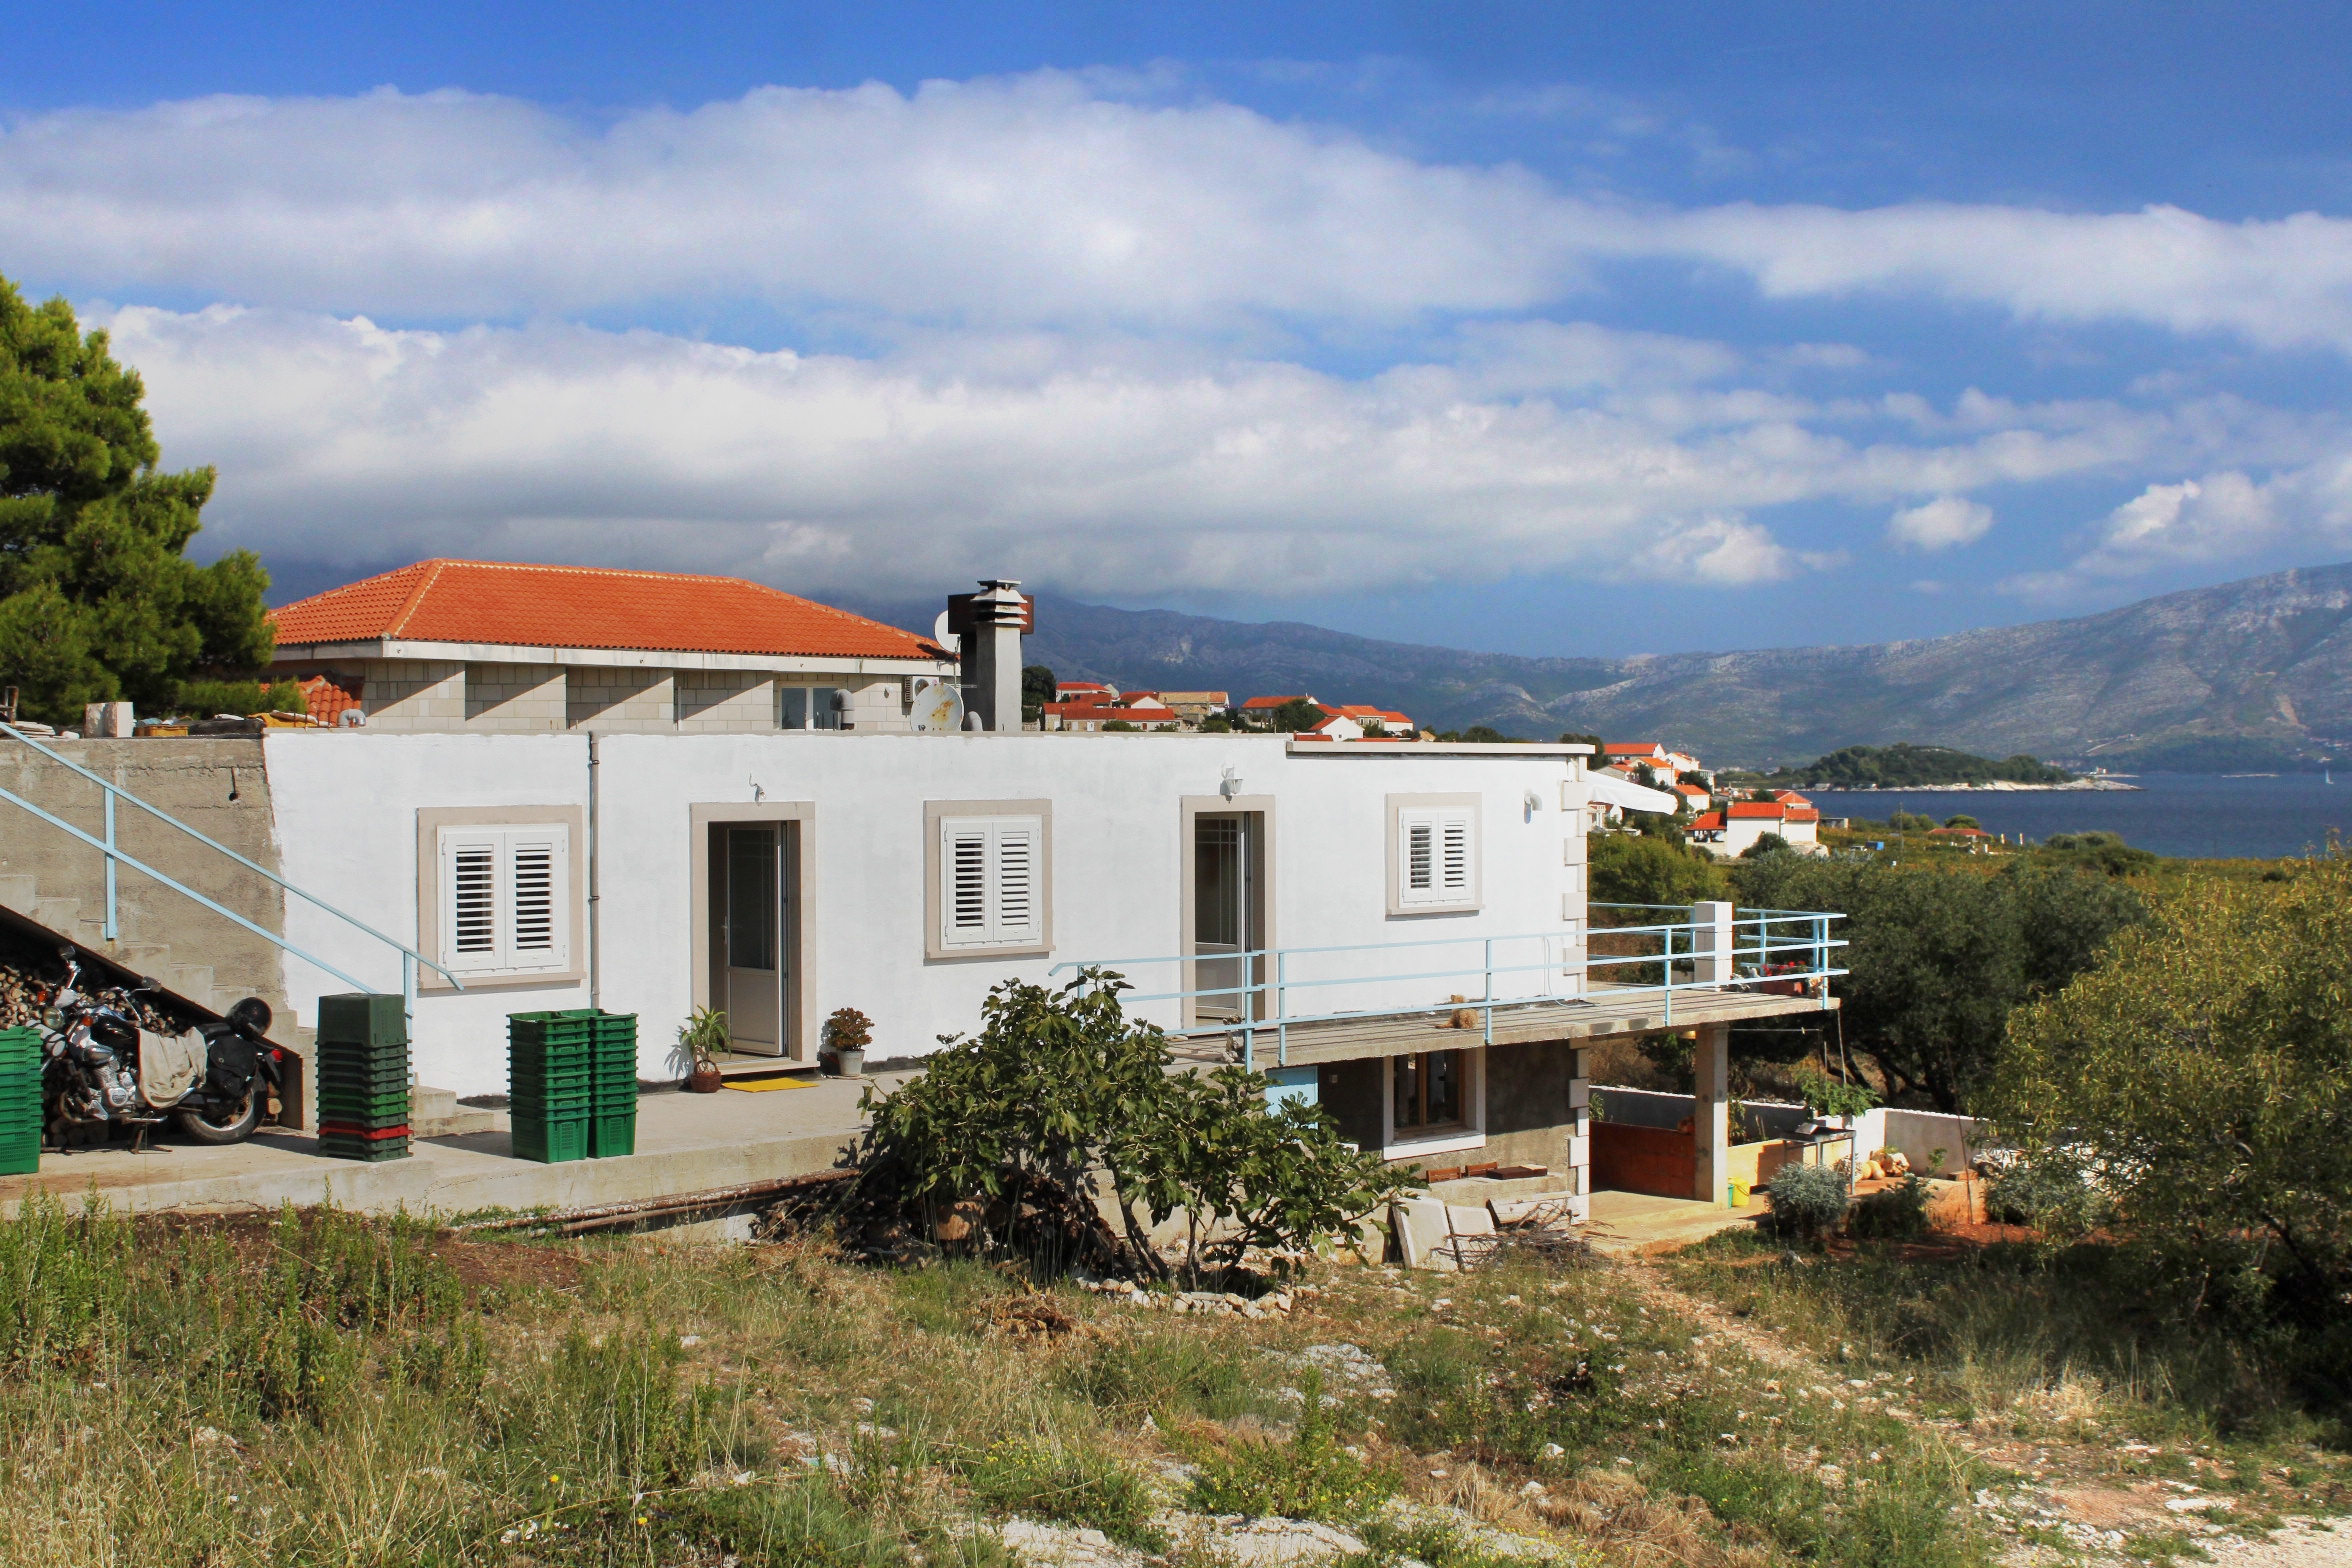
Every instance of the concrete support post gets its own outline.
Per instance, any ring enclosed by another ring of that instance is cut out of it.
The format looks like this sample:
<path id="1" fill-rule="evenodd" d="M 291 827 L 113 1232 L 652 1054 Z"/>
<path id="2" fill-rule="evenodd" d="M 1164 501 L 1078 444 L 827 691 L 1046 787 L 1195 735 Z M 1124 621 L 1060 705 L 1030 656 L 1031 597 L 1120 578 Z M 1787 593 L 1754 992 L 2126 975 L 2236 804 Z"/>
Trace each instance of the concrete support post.
<path id="1" fill-rule="evenodd" d="M 1580 1224 L 1589 1221 L 1591 1185 L 1589 1175 L 1591 1146 L 1589 1052 L 1575 1049 L 1571 1054 L 1571 1078 L 1567 1087 L 1571 1129 L 1566 1154 L 1566 1186 L 1571 1195 L 1569 1202 L 1574 1219 Z"/>
<path id="2" fill-rule="evenodd" d="M 1690 906 L 1693 925 L 1694 979 L 1701 984 L 1722 985 L 1733 979 L 1734 963 L 1733 903 L 1710 900 Z"/>
<path id="3" fill-rule="evenodd" d="M 1694 1196 L 1700 1201 L 1723 1207 L 1728 1203 L 1729 1137 L 1728 1057 L 1730 1025 L 1710 1024 L 1698 1027 L 1693 1058 L 1696 1099 L 1693 1126 L 1694 1150 Z"/>

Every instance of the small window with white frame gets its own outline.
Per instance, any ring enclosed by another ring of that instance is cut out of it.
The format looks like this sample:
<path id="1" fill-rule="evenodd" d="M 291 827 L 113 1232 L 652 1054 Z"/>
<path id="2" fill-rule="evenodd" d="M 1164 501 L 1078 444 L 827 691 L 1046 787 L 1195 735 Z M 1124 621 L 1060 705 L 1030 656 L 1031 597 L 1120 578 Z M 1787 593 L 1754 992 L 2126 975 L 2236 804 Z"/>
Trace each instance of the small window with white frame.
<path id="1" fill-rule="evenodd" d="M 926 808 L 931 836 L 927 857 L 932 863 L 927 951 L 930 957 L 955 957 L 981 953 L 1042 952 L 1050 949 L 1050 815 L 1042 802 L 1003 802 L 988 810 L 989 803 L 933 803 Z"/>
<path id="2" fill-rule="evenodd" d="M 564 974 L 571 968 L 570 830 L 565 824 L 441 826 L 437 843 L 439 961 L 458 976 L 517 977 Z"/>
<path id="3" fill-rule="evenodd" d="M 1480 905 L 1479 802 L 1475 796 L 1389 796 L 1389 913 L 1394 914 L 1474 910 Z"/>

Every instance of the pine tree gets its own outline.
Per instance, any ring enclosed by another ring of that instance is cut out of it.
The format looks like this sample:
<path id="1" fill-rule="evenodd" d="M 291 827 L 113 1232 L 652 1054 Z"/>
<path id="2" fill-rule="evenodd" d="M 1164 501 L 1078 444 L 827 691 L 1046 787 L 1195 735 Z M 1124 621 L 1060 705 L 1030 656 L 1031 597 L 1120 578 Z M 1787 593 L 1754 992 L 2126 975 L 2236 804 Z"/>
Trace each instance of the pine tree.
<path id="1" fill-rule="evenodd" d="M 273 639 L 263 604 L 268 577 L 252 552 L 236 551 L 201 567 L 184 556 L 216 480 L 212 468 L 162 473 L 139 376 L 112 359 L 104 331 L 84 333 L 63 298 L 29 307 L 10 281 L 0 276 L 0 684 L 19 687 L 23 714 L 55 722 L 75 722 L 87 702 L 124 698 L 149 707 L 170 707 L 181 681 L 195 670 L 249 671 L 268 661 Z"/>

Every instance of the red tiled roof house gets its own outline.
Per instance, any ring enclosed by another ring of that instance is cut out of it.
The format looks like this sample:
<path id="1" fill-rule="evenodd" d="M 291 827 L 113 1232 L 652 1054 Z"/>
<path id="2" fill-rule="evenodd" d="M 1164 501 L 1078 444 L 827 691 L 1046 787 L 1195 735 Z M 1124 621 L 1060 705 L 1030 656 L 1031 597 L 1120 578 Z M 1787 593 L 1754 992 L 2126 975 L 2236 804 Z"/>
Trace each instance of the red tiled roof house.
<path id="1" fill-rule="evenodd" d="M 958 680 L 955 659 L 923 637 L 745 580 L 718 576 L 430 559 L 303 599 L 271 613 L 278 643 L 270 675 L 304 681 L 312 709 L 332 721 L 356 706 L 369 727 L 413 731 L 556 732 L 581 729 L 663 733 L 770 731 L 780 728 L 908 729 L 913 679 Z"/>

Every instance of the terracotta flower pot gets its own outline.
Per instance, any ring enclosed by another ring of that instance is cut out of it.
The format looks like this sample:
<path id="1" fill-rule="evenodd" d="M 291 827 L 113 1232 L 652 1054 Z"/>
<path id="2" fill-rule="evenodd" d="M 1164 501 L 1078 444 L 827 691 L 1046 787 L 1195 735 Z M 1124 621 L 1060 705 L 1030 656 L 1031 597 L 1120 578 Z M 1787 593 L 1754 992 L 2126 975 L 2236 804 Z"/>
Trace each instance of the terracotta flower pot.
<path id="1" fill-rule="evenodd" d="M 724 1085 L 724 1075 L 715 1067 L 697 1068 L 690 1073 L 686 1081 L 687 1092 L 702 1094 L 717 1093 Z"/>

